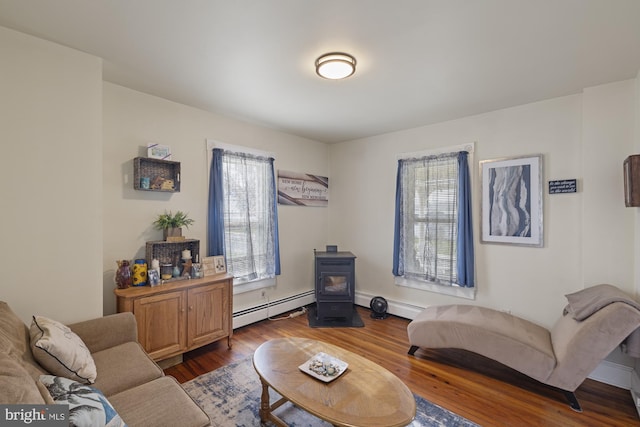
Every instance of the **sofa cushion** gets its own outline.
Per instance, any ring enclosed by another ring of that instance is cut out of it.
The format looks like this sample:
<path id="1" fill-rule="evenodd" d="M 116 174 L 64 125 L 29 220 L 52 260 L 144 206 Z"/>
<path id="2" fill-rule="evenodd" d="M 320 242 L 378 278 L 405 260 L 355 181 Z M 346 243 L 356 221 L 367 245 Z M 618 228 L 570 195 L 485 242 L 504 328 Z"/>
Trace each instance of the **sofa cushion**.
<path id="1" fill-rule="evenodd" d="M 122 391 L 156 379 L 164 375 L 162 370 L 144 351 L 138 342 L 128 342 L 117 346 L 97 352 L 92 355 L 96 365 L 98 373 L 97 379 L 94 386 L 102 391 L 108 397 Z"/>
<path id="2" fill-rule="evenodd" d="M 97 373 L 95 364 L 90 352 L 81 339 L 66 326 L 54 320 L 39 316 L 33 316 L 33 320 L 30 328 L 31 348 L 34 358 L 52 374 L 89 384 L 95 382 Z"/>
<path id="3" fill-rule="evenodd" d="M 80 427 L 122 427 L 126 425 L 113 407 L 100 391 L 87 385 L 71 380 L 67 378 L 49 375 L 42 375 L 39 379 L 42 384 L 47 388 L 54 402 L 58 404 L 65 404 L 69 406 L 69 425 Z"/>
<path id="4" fill-rule="evenodd" d="M 5 404 L 44 404 L 45 402 L 37 386 L 35 381 L 30 374 L 20 362 L 8 357 L 4 354 L 0 354 L 0 403 Z"/>
<path id="5" fill-rule="evenodd" d="M 153 381 L 122 392 L 110 397 L 109 400 L 128 425 L 139 427 L 160 427 L 164 426 L 171 427 L 177 426 L 184 427 L 201 427 L 210 425 L 209 417 L 191 398 L 172 376 L 164 376 Z"/>
<path id="6" fill-rule="evenodd" d="M 29 330 L 25 324 L 10 308 L 6 302 L 0 301 L 0 358 L 8 357 L 21 364 L 29 373 L 34 380 L 40 375 L 47 373 L 34 359 L 30 347 L 30 341 Z"/>

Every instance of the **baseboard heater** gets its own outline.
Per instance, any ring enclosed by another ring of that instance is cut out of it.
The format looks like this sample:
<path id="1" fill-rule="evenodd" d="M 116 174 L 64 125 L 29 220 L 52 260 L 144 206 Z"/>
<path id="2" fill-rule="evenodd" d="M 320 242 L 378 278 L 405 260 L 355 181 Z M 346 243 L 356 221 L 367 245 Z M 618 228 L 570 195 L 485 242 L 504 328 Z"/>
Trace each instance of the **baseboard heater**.
<path id="1" fill-rule="evenodd" d="M 233 313 L 233 327 L 234 329 L 254 323 L 301 307 L 315 302 L 315 298 L 314 289 L 309 291 L 272 301 Z"/>

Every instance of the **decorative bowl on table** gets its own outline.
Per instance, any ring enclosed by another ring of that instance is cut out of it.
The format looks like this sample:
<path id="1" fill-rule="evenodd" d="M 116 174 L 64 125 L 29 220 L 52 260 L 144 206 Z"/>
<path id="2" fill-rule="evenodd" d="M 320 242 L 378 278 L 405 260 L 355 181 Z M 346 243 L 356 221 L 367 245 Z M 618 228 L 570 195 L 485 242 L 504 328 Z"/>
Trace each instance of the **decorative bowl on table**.
<path id="1" fill-rule="evenodd" d="M 300 370 L 324 382 L 330 382 L 334 380 L 344 373 L 348 367 L 347 363 L 325 353 L 321 352 L 318 353 L 301 365 L 299 367 Z"/>

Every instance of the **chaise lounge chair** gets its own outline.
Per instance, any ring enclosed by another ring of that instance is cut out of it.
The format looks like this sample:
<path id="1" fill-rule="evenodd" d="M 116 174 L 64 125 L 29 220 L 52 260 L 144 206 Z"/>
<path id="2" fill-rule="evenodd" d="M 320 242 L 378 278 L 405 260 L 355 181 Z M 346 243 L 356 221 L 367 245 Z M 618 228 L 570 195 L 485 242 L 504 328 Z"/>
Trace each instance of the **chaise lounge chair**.
<path id="1" fill-rule="evenodd" d="M 574 392 L 600 362 L 629 336 L 629 346 L 637 347 L 639 331 L 634 333 L 640 326 L 640 305 L 619 289 L 610 285 L 597 285 L 566 296 L 569 302 L 560 318 L 551 330 L 510 314 L 492 309 L 468 305 L 450 305 L 429 307 L 417 316 L 407 327 L 410 345 L 409 354 L 413 356 L 418 348 L 451 348 L 467 350 L 495 360 L 536 380 L 563 391 L 572 409 L 581 413 L 581 407 Z M 639 350 L 634 347 L 629 353 L 635 352 Z"/>

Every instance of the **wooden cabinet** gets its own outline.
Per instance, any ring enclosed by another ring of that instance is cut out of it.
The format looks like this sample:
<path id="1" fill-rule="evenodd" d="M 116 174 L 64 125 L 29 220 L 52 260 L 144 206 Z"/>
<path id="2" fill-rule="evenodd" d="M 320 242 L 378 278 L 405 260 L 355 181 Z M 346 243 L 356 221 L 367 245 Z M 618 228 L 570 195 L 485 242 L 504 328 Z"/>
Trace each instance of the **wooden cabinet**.
<path id="1" fill-rule="evenodd" d="M 154 360 L 163 360 L 227 337 L 227 344 L 230 349 L 233 330 L 232 325 L 232 275 L 222 275 L 174 282 L 153 287 L 135 287 L 116 290 L 118 312 L 130 311 L 134 313 L 137 322 L 139 342 Z"/>

